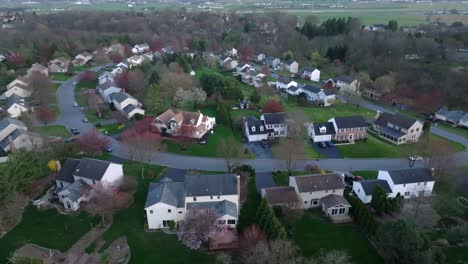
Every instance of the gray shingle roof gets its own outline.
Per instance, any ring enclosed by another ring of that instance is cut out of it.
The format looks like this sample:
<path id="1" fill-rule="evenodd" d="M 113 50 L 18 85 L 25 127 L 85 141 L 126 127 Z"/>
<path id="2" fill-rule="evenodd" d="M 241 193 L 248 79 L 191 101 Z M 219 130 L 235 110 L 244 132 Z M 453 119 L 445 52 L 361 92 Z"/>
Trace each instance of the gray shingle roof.
<path id="1" fill-rule="evenodd" d="M 349 76 L 340 76 L 336 78 L 335 79 L 335 80 L 343 82 L 349 84 L 351 84 L 355 79 Z"/>
<path id="2" fill-rule="evenodd" d="M 87 158 L 83 158 L 79 163 L 75 170 L 74 169 L 73 175 L 80 177 L 92 179 L 100 181 L 104 175 L 107 169 L 111 163 L 107 161 L 100 160 Z"/>
<path id="3" fill-rule="evenodd" d="M 126 106 L 123 110 L 124 112 L 129 113 L 130 113 L 136 109 L 138 108 L 132 104 L 130 104 Z"/>
<path id="4" fill-rule="evenodd" d="M 375 124 L 382 127 L 386 127 L 388 123 L 391 123 L 403 128 L 408 129 L 416 122 L 417 122 L 417 119 L 402 115 L 397 113 L 393 114 L 392 114 L 385 112 L 381 114 L 380 114 L 378 118 L 374 121 L 374 125 Z"/>
<path id="5" fill-rule="evenodd" d="M 333 123 L 331 122 L 326 122 L 322 123 L 312 123 L 315 135 L 333 135 L 336 133 L 334 127 Z M 326 132 L 324 133 L 320 132 L 320 128 L 324 126 L 326 128 Z"/>
<path id="6" fill-rule="evenodd" d="M 13 141 L 16 140 L 19 136 L 24 135 L 29 135 L 28 131 L 23 129 L 18 129 L 18 128 L 13 131 L 13 132 L 3 139 L 0 143 L 0 147 L 3 149 L 5 149 L 10 143 L 10 137 L 12 142 Z"/>
<path id="7" fill-rule="evenodd" d="M 236 204 L 226 200 L 222 200 L 224 201 L 216 202 L 207 202 L 191 203 L 187 203 L 187 207 L 186 205 L 187 210 L 194 209 L 212 209 L 216 212 L 218 216 L 229 215 L 235 217 L 237 217 L 237 208 Z"/>
<path id="8" fill-rule="evenodd" d="M 334 194 L 330 194 L 320 199 L 321 204 L 324 204 L 326 208 L 330 208 L 339 205 L 351 206 L 349 203 L 343 196 Z"/>
<path id="9" fill-rule="evenodd" d="M 185 190 L 187 196 L 199 196 L 222 195 L 230 195 L 237 194 L 237 176 L 234 174 L 208 174 L 206 175 L 186 175 L 185 184 Z"/>
<path id="10" fill-rule="evenodd" d="M 184 182 L 185 180 L 185 176 L 187 172 L 186 170 L 181 169 L 169 168 L 166 173 L 164 177 L 161 180 L 161 182 Z"/>
<path id="11" fill-rule="evenodd" d="M 265 124 L 269 125 L 272 124 L 281 124 L 285 123 L 286 119 L 286 114 L 281 112 L 282 113 L 266 113 L 262 115 L 265 122 Z"/>
<path id="12" fill-rule="evenodd" d="M 131 98 L 133 99 L 134 98 L 130 95 L 124 92 L 117 92 L 119 93 L 114 93 L 111 95 L 113 99 L 120 103 L 121 103 L 126 100 L 126 99 Z"/>
<path id="13" fill-rule="evenodd" d="M 63 190 L 65 190 L 69 191 L 69 193 L 66 197 L 72 201 L 76 201 L 88 192 L 90 191 L 91 187 L 87 183 L 82 180 L 78 180 L 69 185 Z"/>
<path id="14" fill-rule="evenodd" d="M 344 185 L 339 175 L 334 173 L 327 174 L 319 174 L 300 176 L 290 176 L 295 178 L 296 182 L 299 192 L 309 192 L 327 190 L 340 189 L 344 189 Z"/>
<path id="15" fill-rule="evenodd" d="M 384 130 L 383 128 L 382 133 L 386 134 L 398 139 L 406 135 L 406 134 L 398 130 L 388 127 L 384 127 Z"/>
<path id="16" fill-rule="evenodd" d="M 432 176 L 432 172 L 430 169 L 424 168 L 413 168 L 415 169 L 410 169 L 396 170 L 388 171 L 389 174 L 395 184 L 405 184 L 423 182 L 427 182 L 434 181 L 434 177 Z"/>
<path id="17" fill-rule="evenodd" d="M 22 97 L 18 96 L 15 94 L 13 94 L 13 95 L 7 98 L 6 97 L 5 104 L 5 109 L 7 110 L 12 106 L 15 104 L 22 105 L 20 106 L 26 107 L 25 104 L 25 99 Z"/>
<path id="18" fill-rule="evenodd" d="M 264 188 L 265 196 L 270 205 L 278 205 L 290 203 L 294 203 L 299 201 L 297 193 L 295 191 L 294 187 L 288 186 L 278 186 L 280 187 L 276 187 Z"/>
<path id="19" fill-rule="evenodd" d="M 56 180 L 65 181 L 63 182 L 73 183 L 74 181 L 73 173 L 80 162 L 80 160 L 79 159 L 69 158 L 67 159 L 66 159 L 61 169 L 57 175 Z"/>
<path id="20" fill-rule="evenodd" d="M 305 67 L 303 68 L 302 68 L 300 72 L 303 73 L 307 71 L 308 72 L 312 72 L 318 68 L 312 67 Z"/>
<path id="21" fill-rule="evenodd" d="M 362 116 L 349 116 L 347 117 L 336 117 L 334 118 L 337 126 L 337 128 L 350 128 L 367 127 L 367 124 Z"/>
<path id="22" fill-rule="evenodd" d="M 276 80 L 279 82 L 284 84 L 288 84 L 293 81 L 292 79 L 288 77 L 281 76 Z"/>
<path id="23" fill-rule="evenodd" d="M 363 180 L 358 182 L 361 184 L 366 195 L 372 195 L 372 192 L 375 187 L 375 186 L 379 185 L 380 186 L 388 193 L 392 193 L 392 191 L 387 181 L 385 180 L 375 179 L 371 179 L 373 180 Z"/>
<path id="24" fill-rule="evenodd" d="M 163 203 L 179 208 L 185 207 L 185 201 L 184 182 L 164 182 L 162 183 L 150 183 L 146 201 L 145 208 L 147 208 L 155 204 L 159 203 Z"/>
<path id="25" fill-rule="evenodd" d="M 8 117 L 4 117 L 0 122 L 0 131 L 2 131 L 11 124 L 16 125 L 25 129 L 27 128 L 25 124 L 22 121 Z"/>
<path id="26" fill-rule="evenodd" d="M 269 130 L 270 131 L 273 131 L 271 130 L 266 129 L 264 122 L 255 117 L 254 117 L 251 116 L 246 118 L 246 126 L 249 133 L 249 135 L 254 135 L 267 134 Z M 252 127 L 255 127 L 255 131 L 252 130 Z M 260 129 L 263 128 L 263 131 Z"/>
<path id="27" fill-rule="evenodd" d="M 308 91 L 312 93 L 316 93 L 316 94 L 320 92 L 321 90 L 320 88 L 315 86 L 310 85 L 306 85 L 302 87 L 302 89 Z"/>

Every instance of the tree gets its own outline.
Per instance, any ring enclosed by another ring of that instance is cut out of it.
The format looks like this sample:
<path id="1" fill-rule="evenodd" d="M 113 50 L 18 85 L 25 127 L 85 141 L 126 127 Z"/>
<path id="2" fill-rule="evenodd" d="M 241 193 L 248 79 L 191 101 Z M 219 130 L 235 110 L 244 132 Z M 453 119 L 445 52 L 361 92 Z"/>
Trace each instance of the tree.
<path id="1" fill-rule="evenodd" d="M 81 135 L 76 141 L 76 143 L 79 149 L 84 152 L 89 154 L 96 155 L 102 153 L 105 149 L 109 147 L 110 143 L 110 141 L 107 137 L 100 134 L 98 133 L 96 129 L 93 128 L 82 134 Z"/>
<path id="2" fill-rule="evenodd" d="M 319 255 L 316 259 L 317 263 L 324 264 L 350 264 L 352 263 L 351 259 L 349 255 L 346 251 L 334 250 L 330 250 L 332 251 L 321 251 Z"/>
<path id="3" fill-rule="evenodd" d="M 262 111 L 265 113 L 273 113 L 284 112 L 284 106 L 278 101 L 274 99 L 272 99 L 264 104 L 262 108 Z"/>
<path id="4" fill-rule="evenodd" d="M 237 143 L 232 137 L 228 137 L 230 138 L 222 138 L 218 146 L 218 152 L 224 160 L 229 174 L 230 173 L 231 173 L 234 168 L 238 165 L 238 161 L 235 159 L 240 156 L 242 152 L 242 150 Z"/>
<path id="5" fill-rule="evenodd" d="M 305 264 L 307 263 L 299 253 L 299 249 L 291 241 L 285 240 L 276 240 L 268 242 L 266 241 L 261 241 L 254 246 L 248 249 L 242 251 L 241 256 L 242 263 L 249 264 Z"/>
<path id="6" fill-rule="evenodd" d="M 31 74 L 30 79 L 30 86 L 33 92 L 33 95 L 35 99 L 39 101 L 40 104 L 44 105 L 52 102 L 54 98 L 50 96 L 51 92 L 53 91 L 53 87 L 52 83 L 49 78 L 45 75 L 39 72 L 36 71 Z"/>
<path id="7" fill-rule="evenodd" d="M 151 113 L 159 113 L 163 111 L 168 108 L 170 104 L 161 96 L 161 90 L 160 86 L 156 84 L 153 84 L 148 87 L 145 98 L 144 99 L 144 103 L 148 112 Z"/>
<path id="8" fill-rule="evenodd" d="M 396 84 L 394 76 L 390 74 L 391 75 L 385 75 L 378 77 L 375 81 L 375 88 L 383 93 L 390 93 L 394 89 Z"/>
<path id="9" fill-rule="evenodd" d="M 386 192 L 380 185 L 376 185 L 373 189 L 372 192 L 372 196 L 371 205 L 372 207 L 378 215 L 384 215 L 382 214 L 388 211 L 389 203 Z"/>
<path id="10" fill-rule="evenodd" d="M 220 124 L 231 126 L 231 121 L 229 109 L 227 105 L 224 103 L 222 102 L 218 104 L 218 113 L 217 118 Z"/>
<path id="11" fill-rule="evenodd" d="M 101 118 L 104 107 L 104 102 L 98 94 L 94 93 L 93 93 L 88 96 L 88 104 L 91 109 L 95 110 L 98 117 Z"/>
<path id="12" fill-rule="evenodd" d="M 387 29 L 392 31 L 394 32 L 398 30 L 398 22 L 395 20 L 390 20 L 387 25 Z"/>
<path id="13" fill-rule="evenodd" d="M 42 105 L 40 105 L 36 110 L 36 118 L 40 121 L 44 123 L 44 125 L 46 125 L 51 122 L 55 120 L 57 115 L 56 114 L 53 110 L 46 106 Z"/>
<path id="14" fill-rule="evenodd" d="M 179 88 L 174 96 L 174 104 L 176 107 L 181 103 L 192 102 L 194 103 L 194 107 L 205 102 L 207 97 L 206 93 L 200 88 L 196 87 L 192 87 L 188 89 L 185 89 Z"/>
<path id="15" fill-rule="evenodd" d="M 198 249 L 205 243 L 207 243 L 209 238 L 215 234 L 216 230 L 216 226 L 215 224 L 218 217 L 217 213 L 211 209 L 194 209 L 190 210 L 187 210 L 184 220 L 180 221 L 177 235 L 179 240 L 185 245 L 191 249 Z"/>
<path id="16" fill-rule="evenodd" d="M 267 236 L 259 226 L 255 224 L 254 224 L 245 228 L 239 238 L 239 247 L 243 250 L 248 250 L 255 247 L 258 243 L 265 242 L 267 241 Z"/>
<path id="17" fill-rule="evenodd" d="M 385 262 L 390 264 L 395 263 L 403 264 L 418 263 L 433 263 L 432 258 L 432 253 L 430 248 L 428 239 L 422 234 L 416 230 L 414 226 L 403 220 L 396 220 L 398 221 L 387 222 L 381 225 L 377 230 L 375 238 L 374 237 L 375 244 Z"/>
<path id="18" fill-rule="evenodd" d="M 311 55 L 311 62 L 313 66 L 317 68 L 321 68 L 323 66 L 328 63 L 328 59 L 325 57 L 321 56 L 321 54 L 316 50 L 314 50 Z"/>
<path id="19" fill-rule="evenodd" d="M 73 63 L 70 63 L 67 69 L 67 75 L 72 76 L 75 74 L 75 67 Z"/>
<path id="20" fill-rule="evenodd" d="M 128 72 L 127 76 L 128 84 L 128 91 L 133 94 L 140 94 L 144 93 L 148 85 L 148 84 L 144 75 L 143 72 L 139 71 L 140 70 L 136 70 Z"/>
<path id="21" fill-rule="evenodd" d="M 262 68 L 262 73 L 268 76 L 271 74 L 271 70 L 269 66 L 268 65 L 264 65 Z"/>
<path id="22" fill-rule="evenodd" d="M 94 56 L 94 61 L 95 61 L 97 65 L 104 65 L 110 62 L 111 61 L 109 57 L 105 52 L 104 49 L 101 48 L 100 50 L 99 48 Z"/>
<path id="23" fill-rule="evenodd" d="M 294 53 L 290 50 L 287 51 L 282 54 L 282 58 L 285 60 L 290 60 L 294 59 Z"/>
<path id="24" fill-rule="evenodd" d="M 95 72 L 88 70 L 81 73 L 78 78 L 79 83 L 93 82 L 97 80 L 97 77 Z"/>
<path id="25" fill-rule="evenodd" d="M 261 99 L 261 95 L 260 94 L 257 90 L 256 88 L 252 94 L 251 93 L 250 100 L 251 102 L 257 104 L 259 103 Z"/>

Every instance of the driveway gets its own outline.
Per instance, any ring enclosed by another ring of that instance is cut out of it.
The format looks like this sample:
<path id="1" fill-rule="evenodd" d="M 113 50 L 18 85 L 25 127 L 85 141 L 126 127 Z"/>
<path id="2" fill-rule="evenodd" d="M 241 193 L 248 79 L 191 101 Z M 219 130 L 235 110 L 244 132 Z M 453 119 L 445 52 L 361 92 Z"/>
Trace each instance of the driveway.
<path id="1" fill-rule="evenodd" d="M 343 157 L 335 146 L 331 147 L 328 146 L 325 148 L 320 147 L 318 144 L 311 141 L 310 144 L 311 144 L 313 149 L 317 151 L 319 153 L 327 158 L 338 159 L 342 159 Z"/>
<path id="2" fill-rule="evenodd" d="M 272 153 L 270 148 L 263 148 L 260 142 L 248 142 L 250 143 L 245 143 L 242 145 L 252 153 L 254 154 L 256 158 L 272 158 Z"/>

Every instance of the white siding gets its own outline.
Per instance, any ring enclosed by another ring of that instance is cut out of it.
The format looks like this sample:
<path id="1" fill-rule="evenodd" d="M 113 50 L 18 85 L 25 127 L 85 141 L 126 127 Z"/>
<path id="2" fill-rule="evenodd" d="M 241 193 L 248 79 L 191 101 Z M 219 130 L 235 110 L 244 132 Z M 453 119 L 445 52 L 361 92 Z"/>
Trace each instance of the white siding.
<path id="1" fill-rule="evenodd" d="M 163 203 L 158 203 L 145 209 L 147 217 L 148 229 L 158 229 L 163 228 L 163 221 L 165 220 L 167 221 L 172 220 L 176 222 L 183 220 L 185 213 L 185 208 L 177 208 L 173 206 Z"/>
<path id="2" fill-rule="evenodd" d="M 104 174 L 101 180 L 103 183 L 107 183 L 116 186 L 121 184 L 123 180 L 123 166 L 120 164 L 111 163 Z"/>
<path id="3" fill-rule="evenodd" d="M 355 181 L 353 184 L 353 188 L 352 189 L 353 191 L 361 201 L 365 204 L 367 204 L 371 202 L 372 196 L 370 195 L 366 195 L 362 186 L 360 182 L 359 181 Z"/>

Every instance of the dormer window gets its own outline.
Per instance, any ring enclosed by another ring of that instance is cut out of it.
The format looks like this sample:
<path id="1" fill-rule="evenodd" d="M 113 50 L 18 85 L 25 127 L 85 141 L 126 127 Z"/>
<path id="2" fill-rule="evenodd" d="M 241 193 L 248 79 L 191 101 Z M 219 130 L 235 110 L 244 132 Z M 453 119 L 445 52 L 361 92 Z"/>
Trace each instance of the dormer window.
<path id="1" fill-rule="evenodd" d="M 319 127 L 320 133 L 326 133 L 327 130 L 325 126 L 321 126 L 320 129 Z"/>
<path id="2" fill-rule="evenodd" d="M 251 128 L 252 132 L 256 132 L 256 130 L 255 126 L 252 126 Z"/>
<path id="3" fill-rule="evenodd" d="M 264 132 L 262 131 L 264 131 L 264 127 L 262 126 L 260 126 L 260 131 Z"/>

